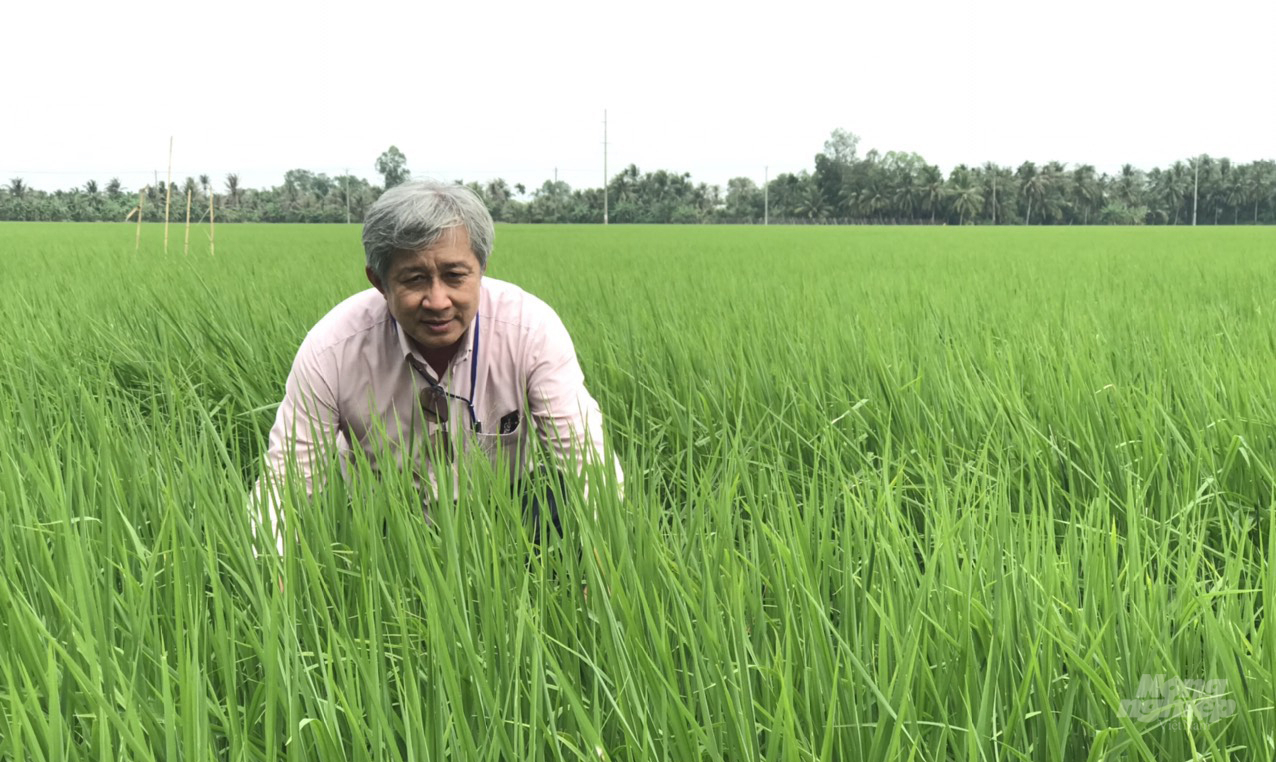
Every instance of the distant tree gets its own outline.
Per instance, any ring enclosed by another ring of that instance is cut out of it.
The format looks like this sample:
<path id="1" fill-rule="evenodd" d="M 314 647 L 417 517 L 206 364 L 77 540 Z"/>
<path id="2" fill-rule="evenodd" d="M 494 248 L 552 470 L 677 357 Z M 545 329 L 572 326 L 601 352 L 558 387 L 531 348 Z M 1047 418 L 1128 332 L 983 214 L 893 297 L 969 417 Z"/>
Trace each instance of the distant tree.
<path id="1" fill-rule="evenodd" d="M 1072 170 L 1071 201 L 1073 209 L 1080 214 L 1082 225 L 1088 225 L 1092 215 L 1096 215 L 1103 206 L 1103 189 L 1097 178 L 1095 168 L 1090 165 L 1081 165 Z"/>
<path id="2" fill-rule="evenodd" d="M 942 208 L 947 194 L 942 173 L 936 165 L 926 165 L 922 170 L 919 177 L 920 182 L 918 188 L 923 208 L 930 213 L 930 223 L 935 224 L 937 214 Z"/>
<path id="3" fill-rule="evenodd" d="M 812 182 L 805 186 L 797 199 L 797 203 L 793 210 L 798 216 L 814 221 L 824 219 L 827 214 L 827 207 L 825 198 L 819 187 Z"/>
<path id="4" fill-rule="evenodd" d="M 1042 223 L 1058 224 L 1064 222 L 1071 207 L 1071 178 L 1064 164 L 1057 161 L 1051 161 L 1044 164 L 1038 176 L 1044 187 L 1045 191 L 1039 202 L 1039 216 Z"/>
<path id="5" fill-rule="evenodd" d="M 818 153 L 814 158 L 815 169 L 812 175 L 812 183 L 822 197 L 818 207 L 824 212 L 834 215 L 845 214 L 849 216 L 850 211 L 849 207 L 855 202 L 858 189 L 852 181 L 851 164 L 841 161 L 828 153 Z M 844 151 L 844 147 L 836 150 Z M 811 206 L 808 202 L 805 207 Z"/>
<path id="6" fill-rule="evenodd" d="M 862 187 L 852 197 L 851 211 L 863 219 L 877 219 L 882 212 L 889 210 L 891 204 L 889 195 L 881 182 L 874 179 Z"/>
<path id="7" fill-rule="evenodd" d="M 965 165 L 957 165 L 950 174 L 947 194 L 952 202 L 952 210 L 958 214 L 958 223 L 964 225 L 968 219 L 973 220 L 982 208 L 984 203 L 984 199 L 979 187 L 979 181 L 974 171 Z"/>
<path id="8" fill-rule="evenodd" d="M 1252 205 L 1252 224 L 1258 224 L 1260 207 L 1264 202 L 1268 202 L 1276 198 L 1276 162 L 1268 160 L 1263 160 L 1247 165 L 1243 182 L 1246 205 Z"/>
<path id="9" fill-rule="evenodd" d="M 1009 167 L 1004 167 L 988 161 L 978 171 L 980 192 L 984 199 L 984 207 L 981 212 L 982 218 L 993 224 L 1009 224 L 1015 220 L 1017 204 L 1017 186 L 1013 173 Z"/>
<path id="10" fill-rule="evenodd" d="M 925 165 L 924 159 L 917 153 L 888 151 L 881 162 L 882 180 L 888 199 L 889 216 L 895 219 L 912 221 L 916 219 L 917 210 L 921 201 L 918 178 Z"/>
<path id="11" fill-rule="evenodd" d="M 318 173 L 313 176 L 310 183 L 310 189 L 311 193 L 318 202 L 321 218 L 323 216 L 323 212 L 326 208 L 328 199 L 331 195 L 334 185 L 333 180 L 324 173 Z"/>
<path id="12" fill-rule="evenodd" d="M 1128 206 L 1122 200 L 1114 199 L 1105 205 L 1098 215 L 1099 222 L 1106 225 L 1142 225 L 1147 218 L 1148 210 L 1143 206 L 1132 207 Z"/>
<path id="13" fill-rule="evenodd" d="M 1201 224 L 1276 223 L 1276 161 L 1263 160 L 1234 165 L 1229 159 L 1198 156 L 1145 172 L 1127 164 L 1111 176 L 1098 173 L 1093 166 L 1025 162 L 1016 169 L 988 162 L 978 167 L 957 166 L 948 177 L 917 154 L 873 149 L 859 155 L 859 137 L 835 129 L 815 158 L 813 169 L 776 175 L 763 190 L 747 177 L 732 178 L 724 188 L 692 180 L 690 173 L 665 170 L 642 172 L 632 164 L 606 182 L 612 221 L 642 223 L 760 221 L 766 198 L 772 220 L 901 222 L 906 221 L 1014 224 L 1180 224 L 1195 216 Z M 330 177 L 301 168 L 287 171 L 282 186 L 258 189 L 243 188 L 234 172 L 225 177 L 227 221 L 298 222 L 354 222 L 385 189 L 355 176 Z M 0 220 L 120 220 L 137 199 L 114 177 L 106 184 L 104 197 L 96 180 L 68 189 L 45 192 L 30 188 L 21 177 L 0 185 Z M 482 183 L 455 181 L 480 193 L 495 219 L 510 222 L 596 223 L 602 220 L 604 188 L 571 189 L 566 183 L 548 182 L 532 191 L 524 184 L 511 186 L 499 178 Z M 377 161 L 389 188 L 410 178 L 402 152 L 392 145 Z M 166 189 L 157 182 L 140 189 L 148 211 L 164 206 Z M 208 174 L 186 179 L 183 189 L 215 193 Z"/>
<path id="14" fill-rule="evenodd" d="M 507 182 L 501 178 L 496 178 L 486 183 L 481 194 L 485 199 L 494 219 L 499 220 L 505 220 L 505 208 L 512 201 L 513 193 Z"/>
<path id="15" fill-rule="evenodd" d="M 1215 187 L 1212 194 L 1212 201 L 1214 205 L 1215 224 L 1219 224 L 1219 216 L 1228 212 L 1232 212 L 1232 224 L 1237 224 L 1239 220 L 1239 209 L 1244 203 L 1244 193 L 1242 184 L 1243 174 L 1239 167 L 1233 164 L 1230 159 L 1225 157 L 1218 160 L 1218 173 L 1215 179 Z"/>
<path id="16" fill-rule="evenodd" d="M 284 195 L 288 203 L 295 208 L 311 190 L 314 178 L 314 174 L 308 170 L 302 169 L 292 169 L 285 172 L 283 188 Z"/>
<path id="17" fill-rule="evenodd" d="M 968 219 L 973 220 L 983 206 L 984 200 L 979 188 L 973 185 L 956 188 L 952 193 L 953 209 L 959 214 L 959 224 L 964 225 Z"/>
<path id="18" fill-rule="evenodd" d="M 1183 161 L 1177 161 L 1166 170 L 1155 169 L 1150 177 L 1153 185 L 1153 190 L 1159 209 L 1160 220 L 1177 226 L 1183 207 L 1183 202 L 1190 192 L 1190 173 Z"/>
<path id="19" fill-rule="evenodd" d="M 552 223 L 565 222 L 571 198 L 571 187 L 564 181 L 545 180 L 540 188 L 532 192 L 533 199 L 529 207 L 529 213 L 533 221 L 539 221 Z"/>
<path id="20" fill-rule="evenodd" d="M 1049 177 L 1043 175 L 1032 161 L 1024 161 L 1016 171 L 1016 176 L 1020 184 L 1020 195 L 1026 201 L 1025 224 L 1031 225 L 1033 205 L 1036 204 L 1039 210 L 1046 200 L 1046 194 L 1048 189 Z"/>
<path id="21" fill-rule="evenodd" d="M 1143 173 L 1127 163 L 1122 166 L 1114 185 L 1114 192 L 1118 201 L 1128 208 L 1136 207 L 1142 202 L 1143 194 L 1144 177 Z"/>
<path id="22" fill-rule="evenodd" d="M 828 140 L 824 142 L 824 154 L 829 157 L 832 161 L 847 165 L 854 163 L 857 158 L 857 150 L 860 138 L 854 134 L 842 128 L 838 128 L 833 130 Z"/>
<path id="23" fill-rule="evenodd" d="M 745 177 L 738 177 L 728 180 L 723 216 L 729 221 L 736 222 L 750 222 L 756 219 L 763 200 L 759 189 L 752 179 Z"/>
<path id="24" fill-rule="evenodd" d="M 638 216 L 643 212 L 639 199 L 639 188 L 641 173 L 637 165 L 631 164 L 609 180 L 608 191 L 610 203 L 610 221 L 618 223 L 631 223 L 643 221 Z"/>
<path id="25" fill-rule="evenodd" d="M 406 166 L 407 158 L 396 146 L 392 145 L 379 156 L 375 164 L 376 171 L 384 176 L 384 186 L 386 190 L 404 182 L 410 177 L 410 173 Z"/>

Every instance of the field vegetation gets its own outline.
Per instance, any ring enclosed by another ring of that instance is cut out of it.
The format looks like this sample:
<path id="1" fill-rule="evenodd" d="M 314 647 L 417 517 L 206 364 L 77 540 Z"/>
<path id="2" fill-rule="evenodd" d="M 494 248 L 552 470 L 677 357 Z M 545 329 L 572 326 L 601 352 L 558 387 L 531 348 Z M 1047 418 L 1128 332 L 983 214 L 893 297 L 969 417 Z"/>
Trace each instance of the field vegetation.
<path id="1" fill-rule="evenodd" d="M 161 252 L 159 227 L 147 225 L 137 254 L 131 225 L 0 225 L 0 759 L 7 760 L 263 760 L 286 759 L 553 760 L 1240 760 L 1276 758 L 1273 518 L 1276 459 L 1276 235 L 1265 229 L 499 227 L 490 275 L 519 283 L 556 307 L 567 325 L 627 476 L 625 496 L 568 483 L 564 538 L 534 554 L 517 504 L 479 467 L 434 526 L 423 521 L 407 474 L 375 482 L 360 471 L 287 508 L 300 537 L 289 554 L 254 557 L 246 501 L 293 355 L 307 329 L 338 300 L 364 287 L 357 226 L 219 228 L 215 258 L 202 240 L 189 257 Z M 1223 693 L 1184 695 L 1155 717 L 1127 710 L 1149 674 Z"/>
<path id="2" fill-rule="evenodd" d="M 731 177 L 724 187 L 692 179 L 690 173 L 664 168 L 644 171 L 631 164 L 606 180 L 606 187 L 573 187 L 555 177 L 536 186 L 494 178 L 465 183 L 484 199 L 495 220 L 513 223 L 632 223 L 757 223 L 991 225 L 1268 225 L 1276 223 L 1276 161 L 1235 162 L 1227 157 L 1199 155 L 1147 170 L 1128 164 L 1107 173 L 1091 164 L 1025 160 L 1016 165 L 956 165 L 946 173 L 915 152 L 861 149 L 857 135 L 837 128 L 813 159 L 812 168 L 757 178 Z M 171 183 L 172 219 L 182 218 L 182 204 L 188 193 L 195 198 L 195 219 L 205 218 L 209 194 L 215 197 L 217 220 L 224 222 L 357 222 L 381 191 L 412 178 L 407 157 L 393 145 L 372 164 L 382 177 L 379 185 L 347 172 L 339 175 L 299 168 L 286 171 L 279 186 L 247 188 L 233 171 L 220 179 L 206 174 Z M 51 221 L 119 221 L 136 210 L 140 195 L 118 179 L 50 192 L 32 189 L 22 177 L 13 177 L 0 187 L 0 220 Z M 140 189 L 145 220 L 162 219 L 167 198 L 164 186 L 154 183 Z"/>

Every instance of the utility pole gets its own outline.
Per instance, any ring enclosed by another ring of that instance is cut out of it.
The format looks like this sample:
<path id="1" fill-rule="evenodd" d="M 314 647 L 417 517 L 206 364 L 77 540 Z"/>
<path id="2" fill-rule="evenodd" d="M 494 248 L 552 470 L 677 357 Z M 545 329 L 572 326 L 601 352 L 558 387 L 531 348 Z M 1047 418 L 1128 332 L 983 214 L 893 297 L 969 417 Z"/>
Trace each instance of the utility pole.
<path id="1" fill-rule="evenodd" d="M 769 225 L 769 165 L 764 168 L 764 226 Z"/>
<path id="2" fill-rule="evenodd" d="M 603 125 L 604 129 L 603 152 L 603 164 L 604 174 L 603 179 L 604 201 L 604 225 L 609 225 L 608 180 L 608 170 L 607 153 L 608 149 L 607 126 L 607 112 L 604 108 L 604 118 Z"/>
<path id="3" fill-rule="evenodd" d="M 1194 161 L 1193 209 L 1192 216 L 1192 226 L 1197 226 L 1197 212 L 1198 190 L 1200 155 Z"/>
<path id="4" fill-rule="evenodd" d="M 168 163 L 165 200 L 165 220 L 164 249 L 165 255 L 168 250 L 169 226 L 169 215 L 171 199 L 171 193 L 172 185 L 171 180 L 173 139 L 170 135 L 170 141 L 168 157 Z"/>

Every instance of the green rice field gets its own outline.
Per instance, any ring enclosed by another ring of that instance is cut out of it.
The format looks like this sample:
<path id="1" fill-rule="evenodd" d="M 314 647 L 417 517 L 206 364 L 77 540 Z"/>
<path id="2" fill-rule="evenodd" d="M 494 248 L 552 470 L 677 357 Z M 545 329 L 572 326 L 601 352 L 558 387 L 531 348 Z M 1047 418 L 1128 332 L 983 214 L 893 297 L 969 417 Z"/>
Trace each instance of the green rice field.
<path id="1" fill-rule="evenodd" d="M 131 225 L 0 224 L 0 760 L 1148 760 L 1273 760 L 1276 751 L 1276 575 L 1276 329 L 1276 229 L 1065 228 L 499 227 L 489 275 L 518 283 L 556 308 L 568 327 L 626 477 L 624 494 L 567 484 L 564 537 L 534 554 L 518 503 L 480 467 L 434 524 L 423 521 L 409 475 L 335 477 L 311 500 L 286 505 L 300 539 L 289 553 L 254 556 L 247 499 L 295 350 L 311 325 L 342 298 L 365 287 L 358 226 L 219 226 L 214 257 L 200 228 L 184 256 L 179 225 L 165 255 L 162 226 L 145 226 L 137 253 Z"/>

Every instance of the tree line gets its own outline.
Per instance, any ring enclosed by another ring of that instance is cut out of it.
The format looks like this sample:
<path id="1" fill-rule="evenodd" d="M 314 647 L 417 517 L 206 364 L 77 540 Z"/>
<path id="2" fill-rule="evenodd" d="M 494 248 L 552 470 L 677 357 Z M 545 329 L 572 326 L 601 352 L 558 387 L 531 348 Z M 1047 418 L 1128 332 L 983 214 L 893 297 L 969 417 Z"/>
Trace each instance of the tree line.
<path id="1" fill-rule="evenodd" d="M 1202 154 L 1146 171 L 1125 163 L 1117 174 L 1099 173 L 1092 165 L 1025 161 L 1015 168 L 991 163 L 955 166 L 947 175 L 915 153 L 871 150 L 860 156 L 858 136 L 840 129 L 834 130 L 808 171 L 779 174 L 761 187 L 748 177 L 731 178 L 725 187 L 693 181 L 690 174 L 661 170 L 644 172 L 632 164 L 611 178 L 605 188 L 571 188 L 565 181 L 547 180 L 537 189 L 497 180 L 464 183 L 485 199 L 496 221 L 519 223 L 602 223 L 606 214 L 611 223 L 708 223 L 1096 225 L 1276 224 L 1276 161 L 1260 160 L 1245 164 Z M 184 220 L 187 191 L 196 199 L 194 220 L 206 219 L 209 195 L 213 197 L 218 222 L 357 222 L 383 189 L 411 179 L 406 156 L 393 145 L 373 164 L 383 181 L 378 185 L 352 175 L 331 176 L 302 169 L 286 171 L 281 185 L 262 189 L 243 188 L 234 172 L 216 184 L 206 175 L 171 184 L 171 220 Z M 131 192 L 116 177 L 101 187 L 93 180 L 81 187 L 51 192 L 30 189 L 22 178 L 12 178 L 0 188 L 0 220 L 63 221 L 122 221 L 141 213 L 148 220 L 162 219 L 166 193 L 162 182 Z"/>

